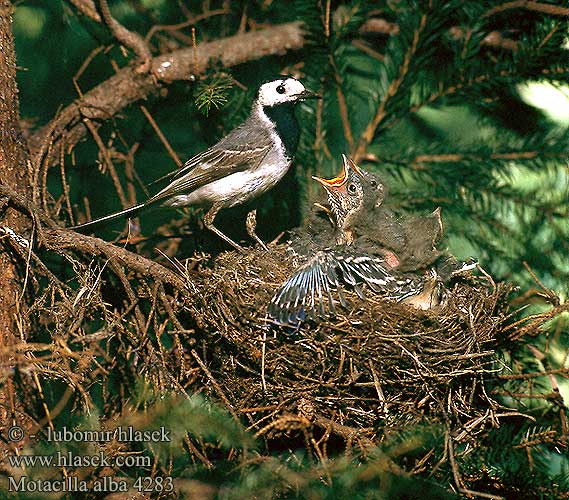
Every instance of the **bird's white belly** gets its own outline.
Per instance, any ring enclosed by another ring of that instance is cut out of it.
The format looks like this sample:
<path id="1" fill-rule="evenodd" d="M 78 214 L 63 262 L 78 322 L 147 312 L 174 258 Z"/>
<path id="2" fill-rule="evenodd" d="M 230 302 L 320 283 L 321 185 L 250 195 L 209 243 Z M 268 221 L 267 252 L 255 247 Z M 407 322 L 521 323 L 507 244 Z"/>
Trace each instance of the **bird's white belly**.
<path id="1" fill-rule="evenodd" d="M 190 193 L 176 196 L 169 201 L 167 205 L 176 207 L 183 206 L 222 203 L 224 208 L 228 208 L 239 205 L 259 196 L 276 185 L 283 178 L 291 163 L 282 161 L 277 163 L 267 163 L 254 170 L 238 172 L 212 182 Z"/>

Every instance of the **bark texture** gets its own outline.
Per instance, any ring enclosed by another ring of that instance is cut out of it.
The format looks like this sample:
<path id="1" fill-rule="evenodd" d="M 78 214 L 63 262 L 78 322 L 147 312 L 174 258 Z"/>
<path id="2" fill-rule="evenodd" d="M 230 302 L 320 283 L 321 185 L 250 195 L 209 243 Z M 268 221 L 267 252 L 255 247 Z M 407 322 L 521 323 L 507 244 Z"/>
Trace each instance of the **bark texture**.
<path id="1" fill-rule="evenodd" d="M 27 334 L 25 304 L 22 290 L 24 279 L 20 274 L 21 263 L 13 249 L 14 241 L 8 234 L 19 234 L 29 226 L 29 219 L 17 210 L 4 198 L 0 197 L 0 435 L 5 436 L 6 427 L 19 425 L 25 428 L 21 406 L 12 382 L 15 360 L 13 346 L 25 338 Z M 7 0 L 0 0 L 0 184 L 8 187 L 27 197 L 29 193 L 27 167 L 28 151 L 19 126 L 19 104 L 16 80 L 16 64 L 13 35 L 11 30 L 12 24 L 13 4 Z M 7 448 L 18 444 L 10 443 Z"/>

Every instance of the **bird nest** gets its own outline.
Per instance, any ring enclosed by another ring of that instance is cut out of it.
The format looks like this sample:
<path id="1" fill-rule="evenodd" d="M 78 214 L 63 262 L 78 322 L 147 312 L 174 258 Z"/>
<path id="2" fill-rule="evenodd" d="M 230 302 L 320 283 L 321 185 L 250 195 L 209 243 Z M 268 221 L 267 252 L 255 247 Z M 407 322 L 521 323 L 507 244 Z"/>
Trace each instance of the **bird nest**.
<path id="1" fill-rule="evenodd" d="M 455 422 L 459 427 L 496 404 L 486 394 L 483 383 L 485 374 L 495 367 L 495 351 L 507 313 L 508 285 L 495 285 L 489 277 L 468 276 L 453 284 L 447 305 L 427 311 L 421 311 L 369 294 L 365 301 L 349 291 L 345 294 L 348 308 L 337 311 L 336 317 L 306 324 L 296 332 L 270 325 L 265 311 L 273 293 L 292 271 L 294 264 L 284 245 L 278 245 L 269 253 L 256 249 L 245 255 L 230 252 L 220 255 L 212 266 L 199 266 L 199 294 L 194 294 L 185 306 L 196 325 L 196 345 L 201 345 L 210 375 L 209 391 L 236 412 L 247 415 L 253 427 L 268 436 L 308 425 L 317 425 L 348 439 L 356 432 L 361 435 L 396 429 L 413 422 Z"/>

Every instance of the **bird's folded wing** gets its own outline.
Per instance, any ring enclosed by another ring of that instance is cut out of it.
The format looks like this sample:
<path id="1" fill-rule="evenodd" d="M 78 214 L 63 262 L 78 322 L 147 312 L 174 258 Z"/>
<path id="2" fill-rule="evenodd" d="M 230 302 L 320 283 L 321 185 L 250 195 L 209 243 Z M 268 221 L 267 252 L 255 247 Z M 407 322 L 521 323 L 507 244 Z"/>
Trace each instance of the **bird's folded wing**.
<path id="1" fill-rule="evenodd" d="M 172 178 L 171 182 L 163 189 L 150 199 L 154 201 L 166 199 L 181 193 L 186 193 L 229 175 L 255 167 L 261 163 L 271 148 L 271 144 L 266 143 L 261 145 L 240 144 L 230 149 L 222 148 L 211 148 L 191 158 L 178 170 L 162 178 Z"/>

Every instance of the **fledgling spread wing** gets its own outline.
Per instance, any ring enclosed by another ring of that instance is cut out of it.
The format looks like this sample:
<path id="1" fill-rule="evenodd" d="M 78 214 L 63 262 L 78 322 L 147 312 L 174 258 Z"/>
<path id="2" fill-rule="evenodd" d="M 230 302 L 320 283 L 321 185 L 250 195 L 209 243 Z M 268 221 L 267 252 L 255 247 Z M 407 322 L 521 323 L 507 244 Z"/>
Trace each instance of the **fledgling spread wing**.
<path id="1" fill-rule="evenodd" d="M 268 315 L 282 325 L 295 325 L 302 322 L 308 318 L 314 319 L 318 316 L 325 316 L 327 309 L 334 315 L 335 307 L 332 292 L 337 290 L 341 304 L 345 305 L 345 300 L 342 294 L 336 269 L 336 264 L 331 252 L 319 251 L 312 258 L 298 268 L 281 286 L 274 295 L 268 307 Z"/>
<path id="2" fill-rule="evenodd" d="M 168 185 L 151 198 L 152 202 L 166 199 L 181 193 L 190 192 L 209 183 L 235 173 L 259 166 L 273 146 L 270 136 L 268 131 L 260 127 L 242 125 L 234 130 L 215 145 L 203 152 L 189 159 L 180 169 L 170 173 L 161 179 L 172 179 Z"/>
<path id="3" fill-rule="evenodd" d="M 374 292 L 386 295 L 399 301 L 407 297 L 409 293 L 416 293 L 416 284 L 410 279 L 396 277 L 390 271 L 383 258 L 364 254 L 355 255 L 339 251 L 320 251 L 307 262 L 298 268 L 285 282 L 274 295 L 268 307 L 268 313 L 277 323 L 285 325 L 297 325 L 308 319 L 325 318 L 336 313 L 334 297 L 337 296 L 341 305 L 346 308 L 346 302 L 341 289 L 345 285 L 354 289 L 360 298 L 364 299 L 365 295 L 360 285 L 367 284 Z"/>

